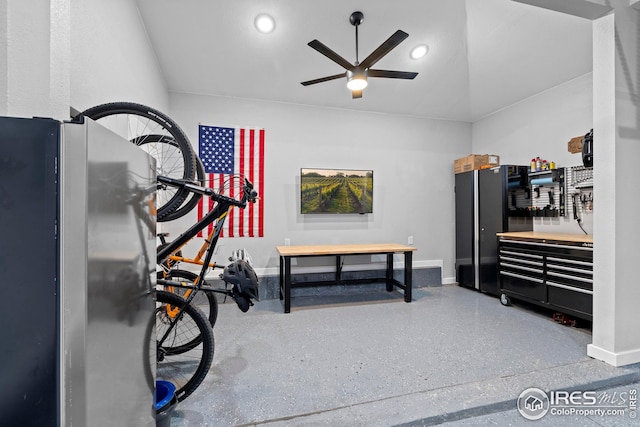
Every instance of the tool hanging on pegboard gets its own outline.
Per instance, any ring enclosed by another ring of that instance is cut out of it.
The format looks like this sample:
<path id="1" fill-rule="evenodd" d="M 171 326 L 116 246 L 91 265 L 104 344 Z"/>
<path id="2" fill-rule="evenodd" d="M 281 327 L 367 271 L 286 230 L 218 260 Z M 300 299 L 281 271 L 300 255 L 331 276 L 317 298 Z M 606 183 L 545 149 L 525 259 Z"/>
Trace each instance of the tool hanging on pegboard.
<path id="1" fill-rule="evenodd" d="M 582 207 L 582 209 L 588 211 L 592 211 L 593 209 L 593 199 L 592 192 L 586 193 L 587 192 L 580 194 L 580 199 Z"/>
<path id="2" fill-rule="evenodd" d="M 593 167 L 593 128 L 584 137 L 582 143 L 582 153 L 583 165 L 586 167 Z"/>
<path id="3" fill-rule="evenodd" d="M 593 209 L 593 167 L 575 166 L 567 169 L 567 181 L 568 185 L 567 191 L 571 194 L 572 200 L 573 219 L 577 222 L 581 230 L 586 234 L 588 234 L 583 225 L 583 217 L 592 213 Z"/>

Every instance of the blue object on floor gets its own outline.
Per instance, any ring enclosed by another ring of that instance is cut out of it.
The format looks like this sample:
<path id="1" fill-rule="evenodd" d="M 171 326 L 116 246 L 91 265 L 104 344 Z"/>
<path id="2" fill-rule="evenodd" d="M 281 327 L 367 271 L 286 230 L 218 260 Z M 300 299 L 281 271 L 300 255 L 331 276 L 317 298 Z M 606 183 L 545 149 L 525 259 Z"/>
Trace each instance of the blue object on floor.
<path id="1" fill-rule="evenodd" d="M 171 416 L 177 405 L 177 398 L 175 394 L 176 389 L 175 385 L 168 381 L 158 380 L 156 383 L 155 398 L 156 420 L 156 427 L 169 427 Z"/>

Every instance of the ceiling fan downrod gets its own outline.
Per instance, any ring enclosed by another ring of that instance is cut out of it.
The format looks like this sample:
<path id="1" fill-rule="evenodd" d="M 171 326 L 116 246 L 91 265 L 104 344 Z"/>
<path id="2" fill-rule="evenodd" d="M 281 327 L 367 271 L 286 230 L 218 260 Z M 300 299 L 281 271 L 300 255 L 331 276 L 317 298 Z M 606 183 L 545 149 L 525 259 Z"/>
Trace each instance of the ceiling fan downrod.
<path id="1" fill-rule="evenodd" d="M 349 21 L 355 27 L 356 49 L 356 66 L 359 65 L 358 46 L 359 45 L 358 40 L 358 26 L 363 22 L 364 16 L 362 12 L 358 11 L 351 13 Z"/>

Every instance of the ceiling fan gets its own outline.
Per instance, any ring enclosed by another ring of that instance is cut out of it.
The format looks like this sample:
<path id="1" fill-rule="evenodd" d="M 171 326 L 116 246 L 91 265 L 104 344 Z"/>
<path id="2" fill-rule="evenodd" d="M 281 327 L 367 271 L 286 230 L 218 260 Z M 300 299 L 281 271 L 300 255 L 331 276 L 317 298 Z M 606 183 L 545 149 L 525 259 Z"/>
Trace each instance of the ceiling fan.
<path id="1" fill-rule="evenodd" d="M 418 73 L 413 72 L 382 70 L 370 68 L 410 35 L 399 29 L 392 35 L 360 63 L 358 59 L 358 26 L 362 23 L 364 16 L 362 12 L 356 11 L 351 14 L 350 19 L 350 23 L 355 27 L 356 47 L 356 62 L 352 64 L 322 43 L 316 39 L 308 43 L 308 45 L 333 61 L 345 68 L 346 72 L 317 79 L 306 81 L 300 83 L 304 86 L 320 83 L 344 77 L 347 77 L 347 86 L 352 92 L 352 98 L 361 98 L 363 89 L 367 86 L 367 81 L 368 77 L 378 77 L 402 79 L 414 79 Z"/>

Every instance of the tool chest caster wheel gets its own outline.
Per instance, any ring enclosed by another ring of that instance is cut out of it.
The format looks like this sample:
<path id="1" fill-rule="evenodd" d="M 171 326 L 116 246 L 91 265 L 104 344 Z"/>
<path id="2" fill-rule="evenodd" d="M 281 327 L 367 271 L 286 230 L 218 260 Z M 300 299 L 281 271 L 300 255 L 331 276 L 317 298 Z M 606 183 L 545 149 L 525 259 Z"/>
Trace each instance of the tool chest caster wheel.
<path id="1" fill-rule="evenodd" d="M 512 302 L 510 297 L 503 293 L 500 296 L 500 301 L 503 306 L 511 306 Z"/>

